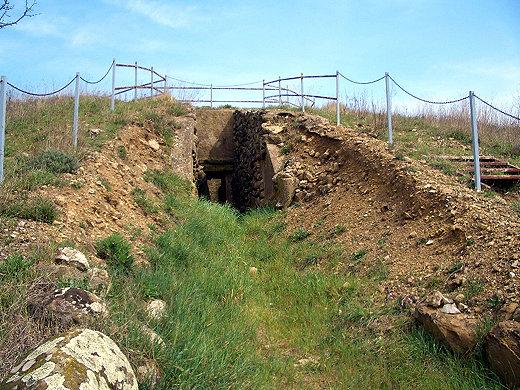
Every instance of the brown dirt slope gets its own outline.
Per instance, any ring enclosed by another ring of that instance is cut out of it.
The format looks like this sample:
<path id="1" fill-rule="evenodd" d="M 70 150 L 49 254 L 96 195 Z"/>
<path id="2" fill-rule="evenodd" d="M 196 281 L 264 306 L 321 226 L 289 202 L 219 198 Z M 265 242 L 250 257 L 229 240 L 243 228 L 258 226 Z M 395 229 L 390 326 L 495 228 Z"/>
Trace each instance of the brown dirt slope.
<path id="1" fill-rule="evenodd" d="M 470 311 L 478 313 L 488 309 L 498 310 L 504 302 L 518 301 L 520 294 L 518 279 L 518 265 L 520 258 L 520 220 L 502 197 L 489 198 L 463 186 L 452 178 L 417 161 L 396 159 L 385 143 L 347 128 L 332 126 L 323 118 L 301 114 L 287 115 L 266 114 L 267 122 L 284 124 L 289 130 L 283 133 L 283 142 L 292 152 L 286 158 L 286 170 L 301 178 L 297 195 L 301 206 L 289 209 L 287 219 L 292 229 L 305 228 L 316 238 L 334 238 L 346 248 L 342 265 L 356 272 L 381 273 L 381 290 L 390 299 L 408 297 L 417 302 L 430 290 L 437 289 L 456 295 L 462 293 Z"/>

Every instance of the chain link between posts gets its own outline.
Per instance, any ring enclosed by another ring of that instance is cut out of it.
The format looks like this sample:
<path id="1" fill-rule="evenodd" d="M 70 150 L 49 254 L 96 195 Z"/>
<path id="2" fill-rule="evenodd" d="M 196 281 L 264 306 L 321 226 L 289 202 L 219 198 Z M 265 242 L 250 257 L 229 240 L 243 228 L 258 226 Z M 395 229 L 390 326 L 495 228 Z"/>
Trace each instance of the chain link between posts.
<path id="1" fill-rule="evenodd" d="M 97 84 L 103 81 L 108 75 L 112 69 L 112 68 L 114 65 L 114 63 L 112 63 L 108 69 L 107 71 L 102 78 L 96 81 L 91 81 L 87 80 L 82 77 L 80 77 L 81 80 L 88 84 Z"/>

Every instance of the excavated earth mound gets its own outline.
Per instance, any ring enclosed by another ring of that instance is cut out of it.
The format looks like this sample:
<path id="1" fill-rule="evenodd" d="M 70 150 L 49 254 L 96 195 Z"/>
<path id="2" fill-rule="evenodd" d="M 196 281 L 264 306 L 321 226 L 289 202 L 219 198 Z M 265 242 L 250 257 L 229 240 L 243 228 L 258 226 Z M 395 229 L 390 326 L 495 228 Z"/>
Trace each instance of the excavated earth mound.
<path id="1" fill-rule="evenodd" d="M 407 159 L 403 161 L 395 157 L 384 142 L 347 128 L 332 126 L 323 118 L 309 115 L 281 113 L 270 113 L 265 116 L 267 123 L 285 127 L 278 144 L 290 151 L 284 162 L 284 171 L 299 178 L 299 186 L 294 196 L 300 207 L 289 208 L 287 219 L 293 229 L 304 228 L 316 236 L 333 236 L 350 251 L 345 253 L 344 266 L 368 273 L 377 268 L 388 274 L 380 285 L 389 300 L 405 299 L 419 302 L 430 290 L 439 289 L 461 299 L 469 312 L 481 313 L 509 302 L 518 302 L 520 291 L 517 274 L 520 257 L 520 220 L 501 197 L 486 198 L 425 164 Z"/>

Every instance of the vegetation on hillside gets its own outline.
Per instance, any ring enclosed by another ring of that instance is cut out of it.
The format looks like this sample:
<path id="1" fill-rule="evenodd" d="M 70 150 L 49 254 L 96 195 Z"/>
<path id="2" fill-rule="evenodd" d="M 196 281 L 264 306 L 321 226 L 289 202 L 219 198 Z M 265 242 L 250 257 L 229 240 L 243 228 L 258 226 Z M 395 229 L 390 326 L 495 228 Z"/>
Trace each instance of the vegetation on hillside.
<path id="1" fill-rule="evenodd" d="M 134 361 L 156 359 L 163 377 L 157 385 L 142 386 L 149 389 L 193 388 L 221 389 L 234 388 L 304 388 L 320 386 L 335 388 L 500 389 L 493 376 L 476 359 L 460 360 L 416 327 L 396 308 L 382 307 L 377 287 L 380 273 L 369 279 L 336 271 L 345 251 L 331 242 L 315 242 L 304 229 L 288 232 L 283 221 L 283 213 L 268 209 L 260 209 L 241 215 L 227 205 L 220 205 L 193 198 L 178 186 L 179 179 L 165 172 L 155 172 L 156 181 L 165 192 L 164 208 L 179 225 L 153 237 L 154 244 L 147 250 L 150 263 L 149 268 L 132 268 L 129 273 L 113 272 L 114 287 L 109 297 L 113 321 L 103 329 L 128 351 Z M 168 308 L 164 320 L 147 319 L 143 302 L 157 298 L 165 300 Z M 140 323 L 145 323 L 164 340 L 164 348 L 150 342 L 140 329 Z"/>
<path id="2" fill-rule="evenodd" d="M 7 109 L 6 143 L 5 148 L 5 181 L 0 190 L 0 217 L 17 217 L 42 221 L 52 223 L 57 215 L 57 211 L 50 201 L 41 196 L 34 199 L 34 191 L 43 186 L 61 186 L 67 183 L 63 173 L 75 173 L 86 153 L 98 149 L 108 140 L 115 138 L 119 130 L 126 125 L 131 124 L 152 127 L 168 144 L 172 139 L 172 132 L 176 125 L 175 117 L 185 114 L 186 108 L 180 104 L 174 103 L 164 104 L 164 99 L 147 99 L 129 102 L 117 102 L 115 112 L 110 112 L 110 98 L 100 96 L 86 95 L 80 97 L 79 124 L 79 141 L 77 150 L 72 147 L 72 125 L 73 97 L 59 96 L 43 99 L 15 99 L 9 101 Z M 121 150 L 117 152 L 123 159 L 127 151 Z"/>
<path id="3" fill-rule="evenodd" d="M 436 110 L 426 106 L 415 114 L 405 114 L 395 113 L 393 117 L 394 139 L 394 149 L 396 153 L 416 159 L 424 160 L 434 164 L 440 160 L 450 164 L 443 156 L 471 156 L 471 131 L 467 102 L 463 102 L 456 105 L 451 105 L 446 108 Z M 478 124 L 481 153 L 505 159 L 515 165 L 520 165 L 520 141 L 518 137 L 520 130 L 520 122 L 508 119 L 491 109 L 484 106 L 480 108 Z M 361 99 L 356 101 L 355 105 L 347 107 L 341 106 L 341 124 L 371 134 L 382 140 L 387 140 L 387 120 L 385 111 L 376 107 Z M 335 122 L 335 105 L 328 105 L 321 109 L 311 111 Z"/>

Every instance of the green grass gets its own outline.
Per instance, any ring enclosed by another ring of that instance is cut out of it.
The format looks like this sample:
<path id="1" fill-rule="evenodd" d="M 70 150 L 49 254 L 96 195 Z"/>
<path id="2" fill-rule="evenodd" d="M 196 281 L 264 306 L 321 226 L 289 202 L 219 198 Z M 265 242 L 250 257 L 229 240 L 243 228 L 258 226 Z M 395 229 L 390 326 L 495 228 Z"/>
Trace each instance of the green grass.
<path id="1" fill-rule="evenodd" d="M 131 253 L 131 244 L 123 237 L 119 233 L 115 233 L 107 237 L 96 242 L 96 248 L 97 256 L 105 260 L 109 267 L 116 272 L 127 273 L 131 271 L 134 263 L 134 259 Z"/>
<path id="2" fill-rule="evenodd" d="M 0 283 L 15 280 L 22 278 L 26 275 L 28 270 L 34 262 L 27 260 L 22 256 L 18 254 L 7 256 L 7 258 L 4 261 L 0 263 Z"/>
<path id="3" fill-rule="evenodd" d="M 56 207 L 51 201 L 43 197 L 34 197 L 36 198 L 24 199 L 17 199 L 10 201 L 0 202 L 0 216 L 21 218 L 24 219 L 38 221 L 48 223 L 52 223 L 57 218 L 58 214 Z"/>
<path id="4" fill-rule="evenodd" d="M 154 235 L 154 244 L 146 250 L 150 263 L 148 268 L 137 268 L 130 274 L 115 273 L 109 298 L 111 321 L 105 330 L 135 361 L 154 357 L 163 373 L 160 382 L 154 386 L 141 384 L 140 389 L 169 389 L 178 388 L 223 389 L 323 388 L 338 389 L 500 389 L 478 360 L 457 358 L 402 317 L 395 315 L 393 330 L 381 336 L 371 328 L 375 320 L 387 318 L 392 311 L 377 304 L 377 285 L 387 272 L 382 264 L 372 267 L 372 277 L 366 278 L 334 272 L 342 258 L 343 250 L 331 243 L 310 241 L 300 228 L 297 235 L 284 233 L 283 214 L 270 209 L 260 209 L 241 215 L 229 207 L 189 197 L 192 188 L 171 184 L 183 182 L 163 172 L 156 172 L 154 182 L 165 191 L 166 210 L 177 223 L 176 228 Z M 163 320 L 147 320 L 142 301 L 159 297 L 167 302 L 167 313 Z M 139 330 L 138 322 L 145 323 L 164 339 L 165 348 L 152 345 Z M 300 367 L 294 366 L 300 358 L 316 357 L 317 363 Z M 249 272 L 250 266 L 258 267 L 256 275 Z M 320 268 L 301 266 L 302 262 L 308 265 L 320 264 Z M 355 257 L 363 258 L 360 250 Z"/>
<path id="5" fill-rule="evenodd" d="M 293 242 L 297 242 L 302 241 L 309 237 L 311 234 L 310 232 L 303 228 L 298 228 L 290 235 L 289 239 Z"/>
<path id="6" fill-rule="evenodd" d="M 146 194 L 145 190 L 139 188 L 135 188 L 130 192 L 136 203 L 143 211 L 147 215 L 151 215 L 159 213 L 159 208 Z"/>

